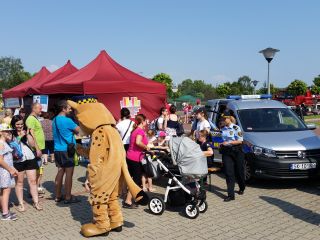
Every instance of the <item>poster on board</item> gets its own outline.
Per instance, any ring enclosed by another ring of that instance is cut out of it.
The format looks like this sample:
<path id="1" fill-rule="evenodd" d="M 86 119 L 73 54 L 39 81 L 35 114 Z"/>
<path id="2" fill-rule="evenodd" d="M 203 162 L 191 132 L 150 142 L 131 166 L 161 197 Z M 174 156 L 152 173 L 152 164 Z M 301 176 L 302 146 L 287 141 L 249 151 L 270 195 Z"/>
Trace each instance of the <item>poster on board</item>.
<path id="1" fill-rule="evenodd" d="M 120 105 L 121 109 L 124 108 L 124 107 L 129 109 L 132 118 L 133 118 L 137 115 L 141 108 L 141 101 L 137 98 L 139 97 L 123 97 L 121 101 L 120 100 Z"/>
<path id="2" fill-rule="evenodd" d="M 34 95 L 33 98 L 33 103 L 40 103 L 42 107 L 42 110 L 43 112 L 47 112 L 48 110 L 48 97 L 49 99 L 48 95 Z"/>
<path id="3" fill-rule="evenodd" d="M 4 107 L 7 108 L 18 108 L 20 107 L 20 103 L 19 98 L 8 98 L 4 99 Z"/>

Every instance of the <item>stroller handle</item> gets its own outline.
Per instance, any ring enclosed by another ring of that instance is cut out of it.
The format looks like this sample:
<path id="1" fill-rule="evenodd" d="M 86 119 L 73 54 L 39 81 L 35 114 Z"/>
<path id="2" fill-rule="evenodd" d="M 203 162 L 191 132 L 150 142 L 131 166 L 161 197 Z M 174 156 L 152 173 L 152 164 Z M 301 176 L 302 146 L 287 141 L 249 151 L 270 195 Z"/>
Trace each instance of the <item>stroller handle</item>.
<path id="1" fill-rule="evenodd" d="M 158 152 L 158 153 L 162 152 L 169 153 L 167 149 L 152 148 L 149 149 L 151 150 L 147 152 L 153 153 L 151 152 Z"/>

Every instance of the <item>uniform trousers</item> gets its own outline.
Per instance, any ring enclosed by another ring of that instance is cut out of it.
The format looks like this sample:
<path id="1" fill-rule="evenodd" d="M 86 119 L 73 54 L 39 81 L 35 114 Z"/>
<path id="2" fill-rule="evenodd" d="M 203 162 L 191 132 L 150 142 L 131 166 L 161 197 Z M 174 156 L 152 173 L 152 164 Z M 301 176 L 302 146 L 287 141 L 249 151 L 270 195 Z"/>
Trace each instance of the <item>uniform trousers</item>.
<path id="1" fill-rule="evenodd" d="M 228 196 L 230 197 L 234 197 L 234 192 L 235 182 L 237 178 L 237 180 L 240 190 L 244 191 L 245 187 L 245 161 L 241 146 L 234 146 L 230 147 L 224 147 L 222 155 L 223 164 L 225 173 L 227 186 Z"/>

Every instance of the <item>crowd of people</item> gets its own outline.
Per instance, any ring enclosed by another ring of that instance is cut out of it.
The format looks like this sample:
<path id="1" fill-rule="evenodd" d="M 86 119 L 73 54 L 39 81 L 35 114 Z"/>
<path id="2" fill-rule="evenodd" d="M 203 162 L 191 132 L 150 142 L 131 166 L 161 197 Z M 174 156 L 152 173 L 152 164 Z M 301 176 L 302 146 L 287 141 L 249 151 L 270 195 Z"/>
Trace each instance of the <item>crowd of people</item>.
<path id="1" fill-rule="evenodd" d="M 71 144 L 75 144 L 75 134 L 78 134 L 80 129 L 74 121 L 69 117 L 71 110 L 66 101 L 60 101 L 57 105 L 57 114 L 42 112 L 42 106 L 38 103 L 33 104 L 31 112 L 27 118 L 23 109 L 17 110 L 14 116 L 12 109 L 7 109 L 0 125 L 0 172 L 1 206 L 2 216 L 1 220 L 16 220 L 18 216 L 14 213 L 9 211 L 9 199 L 11 188 L 15 188 L 15 192 L 17 200 L 16 210 L 19 212 L 26 212 L 24 197 L 24 178 L 27 177 L 29 189 L 29 195 L 32 199 L 34 208 L 38 211 L 43 210 L 43 206 L 40 204 L 39 199 L 44 197 L 45 191 L 42 185 L 42 180 L 44 172 L 44 166 L 51 162 L 55 162 L 57 169 L 57 174 L 55 180 L 55 201 L 67 204 L 76 203 L 80 201 L 71 195 L 73 173 L 75 164 L 74 156 L 68 155 L 68 148 Z M 64 175 L 65 176 L 64 189 L 64 196 L 62 196 L 62 188 Z"/>
<path id="2" fill-rule="evenodd" d="M 34 209 L 38 211 L 44 210 L 39 200 L 46 193 L 41 185 L 45 167 L 49 162 L 55 162 L 58 170 L 54 181 L 55 185 L 54 199 L 57 203 L 62 201 L 66 204 L 77 203 L 81 201 L 72 195 L 72 181 L 75 164 L 75 147 L 76 141 L 75 136 L 80 133 L 80 128 L 71 117 L 72 110 L 67 101 L 61 100 L 57 105 L 56 114 L 42 112 L 42 106 L 38 103 L 33 104 L 31 113 L 26 117 L 25 113 L 22 108 L 14 114 L 11 110 L 7 109 L 0 125 L 0 179 L 2 220 L 17 220 L 17 215 L 9 210 L 9 199 L 11 188 L 15 188 L 17 201 L 16 211 L 23 212 L 27 210 L 24 203 L 24 193 L 23 186 L 26 175 L 29 188 L 29 194 L 32 199 Z M 133 120 L 128 108 L 121 108 L 121 117 L 116 126 L 121 137 L 126 154 L 127 163 L 129 172 L 135 183 L 146 191 L 155 192 L 151 177 L 147 176 L 143 169 L 141 162 L 146 151 L 155 148 L 169 150 L 168 143 L 171 137 L 184 135 L 183 121 L 177 114 L 177 106 L 171 105 L 160 109 L 159 116 L 150 124 L 144 114 L 137 114 Z M 235 175 L 237 175 L 240 189 L 239 193 L 243 194 L 245 188 L 244 181 L 243 157 L 241 150 L 242 137 L 240 128 L 235 125 L 235 120 L 232 116 L 224 115 L 218 127 L 208 120 L 206 110 L 198 103 L 193 109 L 194 117 L 190 137 L 197 142 L 208 162 L 208 168 L 214 164 L 213 147 L 210 137 L 211 130 L 221 130 L 224 141 L 221 145 L 221 151 L 226 172 L 226 179 L 228 187 L 228 196 L 225 201 L 234 200 Z M 138 208 L 131 195 L 128 191 L 123 201 L 123 208 Z M 64 196 L 61 192 L 64 184 Z M 85 186 L 90 190 L 86 182 Z"/>
<path id="3" fill-rule="evenodd" d="M 123 141 L 127 154 L 127 162 L 129 171 L 136 184 L 143 187 L 143 190 L 151 192 L 155 190 L 152 184 L 152 179 L 147 177 L 142 167 L 141 162 L 144 157 L 144 153 L 153 148 L 157 148 L 169 150 L 168 143 L 170 138 L 176 136 L 181 136 L 184 132 L 182 123 L 183 119 L 181 119 L 176 115 L 177 110 L 175 106 L 171 105 L 170 107 L 161 107 L 159 117 L 155 119 L 149 126 L 146 118 L 143 114 L 139 114 L 135 117 L 134 121 L 130 120 L 130 114 L 129 110 L 125 108 L 121 110 L 121 118 L 117 126 Z M 223 157 L 223 163 L 225 167 L 226 179 L 228 191 L 228 195 L 225 199 L 226 203 L 235 199 L 234 192 L 235 179 L 237 175 L 239 186 L 239 195 L 243 194 L 245 188 L 244 177 L 244 157 L 241 149 L 242 141 L 242 134 L 240 129 L 236 124 L 235 118 L 226 112 L 220 119 L 219 127 L 209 121 L 206 110 L 198 101 L 197 104 L 193 109 L 194 118 L 192 122 L 192 127 L 190 137 L 196 141 L 207 158 L 208 167 L 214 167 L 214 149 L 211 136 L 211 131 L 217 131 L 222 132 L 223 141 L 219 147 Z M 123 203 L 123 208 L 137 208 L 129 192 Z"/>

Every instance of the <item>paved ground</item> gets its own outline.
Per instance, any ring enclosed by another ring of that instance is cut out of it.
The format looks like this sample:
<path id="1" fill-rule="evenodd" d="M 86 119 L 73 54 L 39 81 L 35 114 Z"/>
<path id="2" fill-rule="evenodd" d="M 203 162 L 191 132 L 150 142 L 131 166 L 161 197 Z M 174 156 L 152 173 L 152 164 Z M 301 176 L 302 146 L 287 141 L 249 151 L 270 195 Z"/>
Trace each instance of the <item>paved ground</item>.
<path id="1" fill-rule="evenodd" d="M 136 210 L 124 209 L 125 225 L 123 232 L 119 233 L 112 233 L 107 237 L 111 239 L 223 239 L 320 239 L 320 181 L 295 181 L 291 182 L 269 181 L 261 181 L 247 188 L 245 195 L 237 197 L 237 201 L 229 203 L 224 203 L 221 198 L 225 196 L 225 183 L 223 177 L 215 175 L 213 179 L 214 190 L 208 193 L 209 209 L 205 214 L 201 215 L 195 220 L 186 219 L 178 210 L 170 209 L 161 216 L 150 215 L 144 206 Z M 62 204 L 56 205 L 50 197 L 53 189 L 53 180 L 56 169 L 52 163 L 46 167 L 44 185 L 47 190 L 46 197 L 43 202 L 45 210 L 37 213 L 29 204 L 26 212 L 18 215 L 19 219 L 15 222 L 0 222 L 0 235 L 2 240 L 7 239 L 56 239 L 82 239 L 79 231 L 81 224 L 91 221 L 90 207 L 87 201 L 87 194 L 83 193 L 82 183 L 85 170 L 82 166 L 76 168 L 74 179 L 74 191 L 82 200 L 81 204 L 66 206 Z M 162 193 L 164 189 L 158 185 L 157 190 Z"/>

